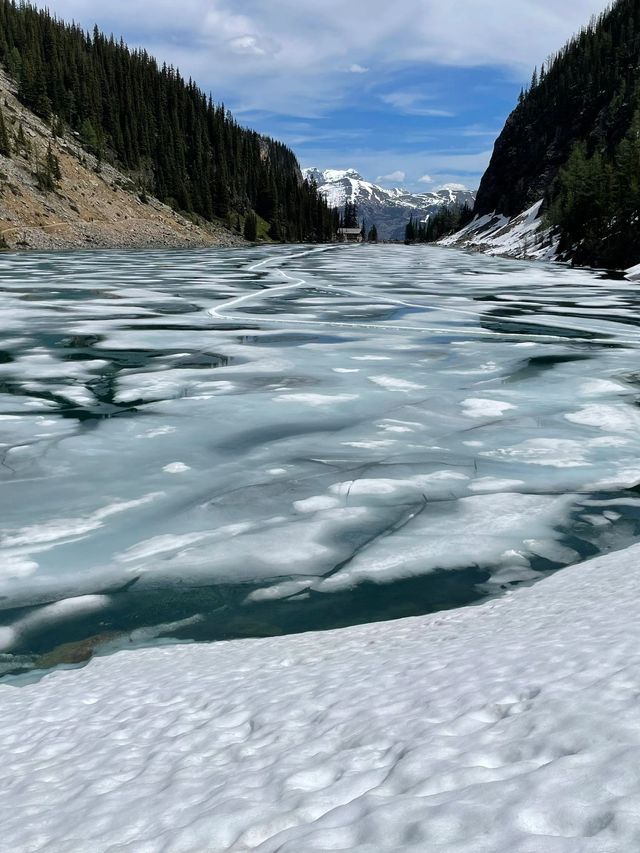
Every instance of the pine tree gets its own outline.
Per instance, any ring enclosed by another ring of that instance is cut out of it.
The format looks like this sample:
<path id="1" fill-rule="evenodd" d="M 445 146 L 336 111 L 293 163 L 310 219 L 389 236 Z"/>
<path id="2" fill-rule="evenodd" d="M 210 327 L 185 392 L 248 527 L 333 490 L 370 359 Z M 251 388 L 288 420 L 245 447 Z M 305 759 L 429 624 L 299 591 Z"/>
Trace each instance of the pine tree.
<path id="1" fill-rule="evenodd" d="M 245 218 L 244 227 L 244 238 L 250 242 L 255 242 L 257 238 L 257 218 L 255 214 L 250 211 Z"/>
<path id="2" fill-rule="evenodd" d="M 412 215 L 405 228 L 405 243 L 412 243 L 416 238 L 416 226 L 414 222 L 413 216 Z"/>
<path id="3" fill-rule="evenodd" d="M 359 228 L 357 205 L 353 202 L 346 202 L 344 210 L 343 223 L 343 227 L 348 228 Z"/>
<path id="4" fill-rule="evenodd" d="M 18 126 L 16 137 L 16 146 L 19 152 L 25 154 L 29 157 L 30 151 L 30 147 L 25 135 L 24 128 L 21 121 Z"/>
<path id="5" fill-rule="evenodd" d="M 3 113 L 3 112 L 0 108 L 0 155 L 7 157 L 11 157 L 11 146 L 7 129 Z"/>
<path id="6" fill-rule="evenodd" d="M 62 176 L 59 160 L 52 150 L 51 143 L 48 144 L 48 146 L 45 161 L 45 167 L 48 173 L 51 177 L 52 183 L 56 184 L 61 180 Z"/>

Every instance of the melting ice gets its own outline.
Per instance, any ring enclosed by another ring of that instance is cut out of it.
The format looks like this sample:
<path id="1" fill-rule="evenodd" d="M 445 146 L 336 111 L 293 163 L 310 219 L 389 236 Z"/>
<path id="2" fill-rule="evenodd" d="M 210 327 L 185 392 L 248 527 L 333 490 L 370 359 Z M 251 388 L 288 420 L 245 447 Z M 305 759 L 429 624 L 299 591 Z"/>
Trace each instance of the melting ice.
<path id="1" fill-rule="evenodd" d="M 27 666 L 61 644 L 147 641 L 152 638 L 201 639 L 280 633 L 410 615 L 464 604 L 638 538 L 640 459 L 638 296 L 632 284 L 560 267 L 517 263 L 433 248 L 348 246 L 205 251 L 3 256 L 0 260 L 0 496 L 0 651 L 5 668 Z"/>

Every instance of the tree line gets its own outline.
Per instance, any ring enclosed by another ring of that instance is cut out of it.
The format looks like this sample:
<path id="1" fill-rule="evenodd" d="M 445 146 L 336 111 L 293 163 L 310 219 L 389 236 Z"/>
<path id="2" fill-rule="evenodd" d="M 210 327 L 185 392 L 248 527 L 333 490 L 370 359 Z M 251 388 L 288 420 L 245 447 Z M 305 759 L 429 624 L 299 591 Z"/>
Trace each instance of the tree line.
<path id="1" fill-rule="evenodd" d="M 368 227 L 365 219 L 360 224 L 358 206 L 356 202 L 346 201 L 344 207 L 337 220 L 337 228 L 360 229 L 360 235 L 363 242 L 378 242 L 378 231 L 375 223 Z"/>
<path id="2" fill-rule="evenodd" d="M 458 231 L 469 223 L 473 217 L 473 211 L 468 204 L 462 205 L 444 205 L 434 213 L 421 220 L 412 216 L 405 228 L 405 243 L 432 243 Z"/>

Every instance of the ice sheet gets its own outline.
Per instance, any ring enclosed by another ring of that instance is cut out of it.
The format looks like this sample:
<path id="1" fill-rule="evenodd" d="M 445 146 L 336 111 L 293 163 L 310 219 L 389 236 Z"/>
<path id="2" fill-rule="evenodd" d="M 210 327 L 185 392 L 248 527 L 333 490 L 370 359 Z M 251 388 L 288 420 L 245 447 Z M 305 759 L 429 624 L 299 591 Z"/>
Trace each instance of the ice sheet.
<path id="1" fill-rule="evenodd" d="M 351 622 L 447 607 L 564 565 L 559 545 L 580 558 L 637 537 L 637 511 L 625 502 L 640 479 L 640 421 L 637 413 L 639 297 L 631 284 L 556 266 L 530 265 L 427 247 L 335 246 L 162 253 L 0 256 L 0 307 L 6 320 L 0 357 L 0 622 L 10 631 L 35 608 L 79 596 L 107 594 L 109 605 L 95 619 L 61 616 L 61 633 L 39 634 L 7 651 L 22 655 L 42 651 L 43 643 L 70 642 L 105 631 L 122 634 L 205 615 L 175 636 L 220 637 L 331 624 L 332 612 Z M 622 519 L 597 526 L 584 498 L 611 499 Z M 448 573 L 447 594 L 435 595 L 437 573 Z M 390 584 L 391 609 L 373 586 Z"/>

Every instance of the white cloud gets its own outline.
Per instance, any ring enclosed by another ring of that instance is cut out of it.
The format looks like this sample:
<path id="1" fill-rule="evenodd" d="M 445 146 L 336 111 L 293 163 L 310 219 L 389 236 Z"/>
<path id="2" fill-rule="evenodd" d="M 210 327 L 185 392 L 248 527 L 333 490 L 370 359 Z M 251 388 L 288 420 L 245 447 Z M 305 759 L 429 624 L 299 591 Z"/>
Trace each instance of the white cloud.
<path id="1" fill-rule="evenodd" d="M 242 54 L 251 54 L 257 56 L 266 56 L 270 55 L 275 56 L 279 51 L 279 45 L 275 41 L 268 39 L 260 39 L 253 35 L 247 34 L 230 39 L 228 43 L 234 52 Z"/>
<path id="2" fill-rule="evenodd" d="M 455 114 L 448 110 L 436 108 L 429 106 L 430 99 L 422 93 L 407 91 L 397 91 L 380 96 L 381 100 L 386 104 L 403 113 L 411 115 L 417 115 L 433 117 L 453 117 Z"/>
<path id="3" fill-rule="evenodd" d="M 406 177 L 406 172 L 399 170 L 397 170 L 390 173 L 390 174 L 378 176 L 377 180 L 384 182 L 391 182 L 391 183 L 404 181 Z"/>
<path id="4" fill-rule="evenodd" d="M 429 185 L 434 183 L 434 179 L 428 174 L 423 174 L 418 180 L 419 183 L 429 184 Z"/>
<path id="5" fill-rule="evenodd" d="M 91 28 L 95 19 L 104 31 L 122 33 L 134 45 L 142 44 L 164 61 L 170 62 L 235 107 L 304 116 L 315 115 L 347 101 L 362 84 L 353 79 L 361 73 L 355 70 L 375 66 L 380 79 L 413 63 L 431 63 L 471 67 L 489 65 L 511 69 L 521 76 L 563 44 L 567 37 L 607 5 L 603 0 L 510 0 L 459 0 L 453 4 L 409 0 L 393 6 L 385 0 L 325 0 L 320 5 L 313 0 L 233 0 L 140 0 L 36 0 L 60 16 Z M 445 113 L 448 105 L 428 102 L 414 93 L 392 92 L 385 103 L 396 109 L 427 116 Z M 352 56 L 358 56 L 358 63 L 351 64 Z M 344 74 L 345 67 L 354 73 Z"/>
<path id="6" fill-rule="evenodd" d="M 357 74 L 363 74 L 368 72 L 369 70 L 368 68 L 355 63 L 350 66 L 349 72 Z"/>

